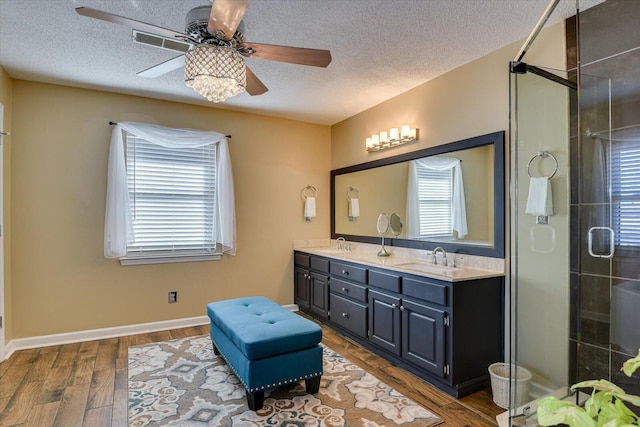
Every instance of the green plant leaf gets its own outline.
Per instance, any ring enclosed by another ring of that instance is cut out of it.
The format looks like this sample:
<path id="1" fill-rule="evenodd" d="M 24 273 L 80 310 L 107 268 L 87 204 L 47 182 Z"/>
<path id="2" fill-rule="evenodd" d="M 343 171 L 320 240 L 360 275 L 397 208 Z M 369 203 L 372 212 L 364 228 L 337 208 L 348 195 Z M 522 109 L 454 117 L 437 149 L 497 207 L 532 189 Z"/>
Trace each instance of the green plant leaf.
<path id="1" fill-rule="evenodd" d="M 604 391 L 613 393 L 614 395 L 618 395 L 625 394 L 625 391 L 621 388 L 610 382 L 606 380 L 601 379 L 599 380 L 590 380 L 577 383 L 570 387 L 574 391 L 578 388 L 593 388 L 599 391 Z"/>
<path id="2" fill-rule="evenodd" d="M 621 402 L 617 400 L 616 403 L 608 403 L 603 406 L 600 411 L 597 418 L 597 426 L 619 426 L 623 424 L 627 424 L 632 422 L 636 419 L 631 412 Z M 618 405 L 620 402 L 621 406 Z"/>
<path id="3" fill-rule="evenodd" d="M 623 364 L 622 371 L 629 377 L 631 377 L 634 372 L 638 369 L 640 368 L 640 348 L 637 356 L 633 358 L 628 360 Z"/>
<path id="4" fill-rule="evenodd" d="M 585 402 L 585 409 L 587 413 L 590 417 L 595 418 L 601 413 L 602 409 L 608 405 L 610 405 L 613 400 L 613 396 L 611 392 L 598 391 L 600 392 L 594 390 L 591 397 Z"/>
<path id="5" fill-rule="evenodd" d="M 592 418 L 580 407 L 570 402 L 562 401 L 552 396 L 549 396 L 542 399 L 538 402 L 538 408 L 537 412 L 538 422 L 540 426 L 554 426 L 560 424 L 566 424 L 572 427 L 597 427 Z"/>
<path id="6" fill-rule="evenodd" d="M 637 423 L 638 419 L 636 415 L 625 405 L 623 401 L 619 400 L 616 400 L 615 405 L 618 416 L 618 420 L 622 423 L 630 424 Z"/>
<path id="7" fill-rule="evenodd" d="M 617 396 L 618 398 L 634 405 L 635 406 L 640 407 L 640 397 L 635 395 L 625 394 L 626 395 Z"/>

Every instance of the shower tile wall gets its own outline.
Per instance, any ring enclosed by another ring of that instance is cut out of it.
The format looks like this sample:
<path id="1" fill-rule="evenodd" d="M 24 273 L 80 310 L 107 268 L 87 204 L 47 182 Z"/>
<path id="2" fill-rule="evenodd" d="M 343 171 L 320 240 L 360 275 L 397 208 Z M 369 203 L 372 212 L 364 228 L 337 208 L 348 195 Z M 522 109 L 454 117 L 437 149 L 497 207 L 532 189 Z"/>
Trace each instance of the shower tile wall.
<path id="1" fill-rule="evenodd" d="M 569 383 L 588 379 L 609 378 L 633 394 L 640 394 L 640 374 L 630 378 L 619 372 L 624 360 L 636 355 L 640 346 L 640 248 L 629 249 L 617 248 L 613 259 L 595 258 L 589 255 L 587 245 L 587 233 L 590 227 L 598 225 L 608 226 L 611 209 L 607 187 L 606 167 L 600 167 L 601 154 L 599 142 L 588 132 L 596 132 L 607 138 L 618 139 L 633 139 L 640 145 L 640 31 L 637 26 L 640 19 L 640 0 L 608 0 L 604 3 L 579 13 L 579 43 L 576 50 L 575 19 L 567 21 L 567 64 L 575 76 L 578 51 L 580 56 L 581 88 L 580 109 L 577 97 L 571 99 L 571 129 L 578 129 L 578 110 L 580 115 L 581 138 L 572 130 L 570 149 L 571 165 L 571 234 L 573 238 L 570 251 L 570 350 L 571 360 Z M 594 250 L 608 248 L 606 236 L 594 236 Z M 611 104 L 607 101 L 610 88 Z M 607 145 L 608 139 L 602 139 L 602 144 Z"/>

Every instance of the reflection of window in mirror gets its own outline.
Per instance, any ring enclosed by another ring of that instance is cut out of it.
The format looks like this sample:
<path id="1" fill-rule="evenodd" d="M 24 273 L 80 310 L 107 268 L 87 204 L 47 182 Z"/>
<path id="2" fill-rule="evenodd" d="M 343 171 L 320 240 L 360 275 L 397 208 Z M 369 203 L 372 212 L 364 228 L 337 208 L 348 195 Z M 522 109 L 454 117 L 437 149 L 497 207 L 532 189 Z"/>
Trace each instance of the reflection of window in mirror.
<path id="1" fill-rule="evenodd" d="M 441 171 L 427 169 L 418 165 L 416 168 L 418 188 L 417 187 L 418 205 L 418 236 L 411 236 L 412 238 L 439 237 L 451 237 L 453 233 L 451 213 L 452 209 L 453 177 L 451 170 Z"/>
<path id="2" fill-rule="evenodd" d="M 428 239 L 439 238 L 448 239 L 463 238 L 467 233 L 466 213 L 462 175 L 462 165 L 459 159 L 447 157 L 433 157 L 411 161 L 409 169 L 407 191 L 407 225 L 409 238 L 416 239 Z"/>

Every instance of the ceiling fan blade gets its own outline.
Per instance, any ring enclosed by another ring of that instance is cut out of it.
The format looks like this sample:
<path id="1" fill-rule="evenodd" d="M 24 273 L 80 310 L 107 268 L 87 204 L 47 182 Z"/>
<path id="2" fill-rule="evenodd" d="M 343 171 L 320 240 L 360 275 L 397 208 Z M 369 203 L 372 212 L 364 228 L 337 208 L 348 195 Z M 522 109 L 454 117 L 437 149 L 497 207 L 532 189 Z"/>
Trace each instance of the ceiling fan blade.
<path id="1" fill-rule="evenodd" d="M 137 73 L 139 77 L 151 78 L 155 78 L 170 72 L 184 66 L 185 64 L 185 54 L 181 55 Z"/>
<path id="2" fill-rule="evenodd" d="M 210 17 L 208 23 L 208 30 L 210 34 L 215 34 L 217 30 L 223 31 L 225 35 L 225 40 L 230 40 L 234 35 L 249 5 L 249 0 L 214 0 L 212 5 Z"/>
<path id="3" fill-rule="evenodd" d="M 106 12 L 85 7 L 79 7 L 74 10 L 80 15 L 118 24 L 149 33 L 167 37 L 170 38 L 188 39 L 187 35 L 175 31 L 139 21 Z"/>
<path id="4" fill-rule="evenodd" d="M 305 65 L 321 67 L 327 67 L 332 60 L 330 50 L 313 49 L 283 46 L 248 42 L 240 45 L 239 51 L 242 55 L 253 58 Z M 245 52 L 248 48 L 249 52 Z"/>
<path id="5" fill-rule="evenodd" d="M 268 91 L 268 89 L 256 75 L 246 66 L 246 90 L 251 96 L 260 95 Z"/>

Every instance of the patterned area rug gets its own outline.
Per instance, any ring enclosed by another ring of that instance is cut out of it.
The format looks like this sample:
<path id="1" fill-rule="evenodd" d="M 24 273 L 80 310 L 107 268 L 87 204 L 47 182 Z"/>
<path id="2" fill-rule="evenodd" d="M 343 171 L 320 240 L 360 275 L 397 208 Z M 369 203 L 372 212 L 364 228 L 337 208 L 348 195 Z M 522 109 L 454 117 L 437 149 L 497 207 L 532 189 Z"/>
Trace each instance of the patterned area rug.
<path id="1" fill-rule="evenodd" d="M 266 392 L 264 409 L 254 412 L 248 409 L 244 389 L 221 356 L 214 356 L 210 337 L 204 336 L 187 338 L 133 347 L 128 350 L 129 399 L 128 403 L 129 427 L 156 426 L 200 427 L 211 426 L 257 427 L 262 426 L 300 427 L 317 426 L 351 426 L 374 427 L 399 425 L 428 427 L 442 423 L 438 417 L 402 395 L 324 345 L 324 370 L 319 391 L 316 396 L 305 394 L 304 382 Z"/>

